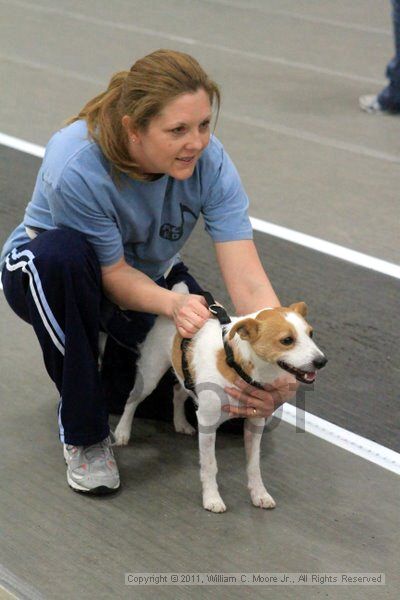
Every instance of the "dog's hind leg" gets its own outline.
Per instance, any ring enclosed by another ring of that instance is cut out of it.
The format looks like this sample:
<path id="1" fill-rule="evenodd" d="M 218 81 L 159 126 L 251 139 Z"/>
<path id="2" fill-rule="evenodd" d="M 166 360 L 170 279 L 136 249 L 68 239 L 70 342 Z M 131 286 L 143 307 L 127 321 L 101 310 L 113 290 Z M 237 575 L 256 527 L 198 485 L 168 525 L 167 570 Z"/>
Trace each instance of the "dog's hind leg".
<path id="1" fill-rule="evenodd" d="M 183 433 L 189 435 L 193 435 L 196 433 L 196 429 L 191 426 L 188 422 L 185 415 L 184 406 L 186 399 L 188 395 L 187 391 L 178 383 L 174 385 L 174 394 L 173 399 L 174 413 L 173 418 L 175 431 L 179 433 Z"/>
<path id="2" fill-rule="evenodd" d="M 133 418 L 138 405 L 155 389 L 159 381 L 170 365 L 170 363 L 167 357 L 162 358 L 158 356 L 155 361 L 153 356 L 149 353 L 141 356 L 138 363 L 135 384 L 126 403 L 124 411 L 114 433 L 115 441 L 115 445 L 120 446 L 128 444 L 130 438 Z"/>
<path id="3" fill-rule="evenodd" d="M 127 401 L 124 412 L 114 432 L 116 445 L 126 445 L 129 440 L 131 432 L 132 422 L 137 406 L 153 391 L 164 374 L 171 365 L 170 353 L 172 340 L 175 330 L 174 322 L 164 317 L 158 317 L 143 343 L 139 346 L 140 356 L 137 365 L 137 370 L 135 384 Z"/>
<path id="4" fill-rule="evenodd" d="M 114 432 L 115 444 L 117 446 L 127 445 L 130 438 L 133 418 L 138 406 L 146 396 L 142 394 L 140 389 L 135 389 L 141 387 L 135 385 L 126 403 L 124 411 Z M 151 393 L 151 389 L 149 393 Z"/>
<path id="5" fill-rule="evenodd" d="M 267 491 L 262 480 L 260 468 L 260 448 L 261 440 L 266 419 L 256 418 L 246 419 L 244 425 L 244 439 L 247 461 L 248 490 L 249 489 L 253 505 L 262 508 L 274 508 L 276 505 L 274 500 Z"/>

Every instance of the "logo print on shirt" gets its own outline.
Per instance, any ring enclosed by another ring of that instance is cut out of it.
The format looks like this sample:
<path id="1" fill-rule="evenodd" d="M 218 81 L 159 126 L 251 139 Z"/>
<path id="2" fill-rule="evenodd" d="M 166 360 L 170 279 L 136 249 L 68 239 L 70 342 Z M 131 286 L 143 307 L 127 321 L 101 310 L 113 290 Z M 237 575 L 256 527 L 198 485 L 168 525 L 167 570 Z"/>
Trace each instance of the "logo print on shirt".
<path id="1" fill-rule="evenodd" d="M 196 220 L 198 218 L 191 209 L 184 205 L 180 203 L 181 218 L 181 222 L 178 226 L 170 223 L 165 223 L 160 227 L 159 236 L 170 241 L 177 241 L 182 237 L 184 228 L 184 212 L 190 213 Z"/>

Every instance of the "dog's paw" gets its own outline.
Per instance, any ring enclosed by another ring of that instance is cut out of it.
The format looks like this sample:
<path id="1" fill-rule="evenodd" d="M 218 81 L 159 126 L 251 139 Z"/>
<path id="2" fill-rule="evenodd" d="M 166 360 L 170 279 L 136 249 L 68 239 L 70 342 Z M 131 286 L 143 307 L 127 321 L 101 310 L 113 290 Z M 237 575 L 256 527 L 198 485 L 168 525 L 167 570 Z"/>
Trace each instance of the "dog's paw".
<path id="1" fill-rule="evenodd" d="M 114 437 L 115 441 L 114 441 L 113 445 L 118 446 L 124 446 L 128 444 L 129 443 L 130 435 L 130 430 L 128 431 L 125 429 L 117 426 L 117 427 L 114 432 Z"/>
<path id="2" fill-rule="evenodd" d="M 265 489 L 258 491 L 250 491 L 251 499 L 254 506 L 266 509 L 272 509 L 276 507 L 276 503 L 270 494 Z"/>
<path id="3" fill-rule="evenodd" d="M 216 513 L 222 513 L 226 511 L 226 506 L 223 501 L 221 497 L 219 495 L 203 499 L 203 507 L 207 510 Z"/>
<path id="4" fill-rule="evenodd" d="M 175 423 L 175 432 L 193 436 L 196 434 L 196 429 L 190 425 L 186 420 L 185 422 L 183 422 Z"/>

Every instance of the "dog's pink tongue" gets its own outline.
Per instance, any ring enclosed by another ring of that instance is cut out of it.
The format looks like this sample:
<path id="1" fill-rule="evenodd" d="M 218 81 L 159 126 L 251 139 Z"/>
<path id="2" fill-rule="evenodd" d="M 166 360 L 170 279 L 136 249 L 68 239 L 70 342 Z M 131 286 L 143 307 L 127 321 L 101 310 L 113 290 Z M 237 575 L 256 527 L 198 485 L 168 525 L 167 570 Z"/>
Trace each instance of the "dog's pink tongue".
<path id="1" fill-rule="evenodd" d="M 305 375 L 305 379 L 310 382 L 313 382 L 316 378 L 316 372 L 310 372 Z"/>

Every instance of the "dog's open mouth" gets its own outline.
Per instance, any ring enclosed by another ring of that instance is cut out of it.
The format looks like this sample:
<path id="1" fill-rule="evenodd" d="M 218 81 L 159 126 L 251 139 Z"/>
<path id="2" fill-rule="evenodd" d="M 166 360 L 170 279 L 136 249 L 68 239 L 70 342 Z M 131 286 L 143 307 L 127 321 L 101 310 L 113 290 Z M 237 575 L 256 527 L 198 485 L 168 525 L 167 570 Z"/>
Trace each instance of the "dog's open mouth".
<path id="1" fill-rule="evenodd" d="M 314 382 L 316 378 L 316 371 L 303 371 L 294 367 L 289 365 L 282 361 L 278 361 L 277 365 L 278 364 L 281 368 L 294 375 L 299 382 L 303 383 L 310 384 Z"/>

